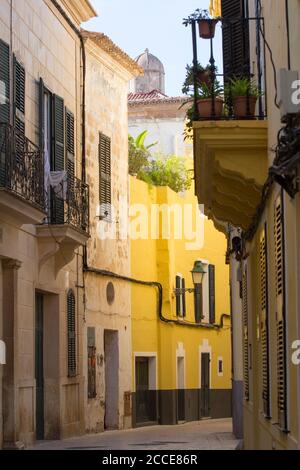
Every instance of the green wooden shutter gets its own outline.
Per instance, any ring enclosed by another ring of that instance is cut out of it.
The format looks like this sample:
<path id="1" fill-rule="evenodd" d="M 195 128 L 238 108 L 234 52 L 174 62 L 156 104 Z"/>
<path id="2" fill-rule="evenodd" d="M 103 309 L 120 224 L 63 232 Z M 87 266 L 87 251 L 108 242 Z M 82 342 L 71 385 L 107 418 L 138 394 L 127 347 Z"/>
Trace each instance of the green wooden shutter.
<path id="1" fill-rule="evenodd" d="M 44 112 L 44 98 L 45 90 L 44 83 L 42 78 L 40 78 L 39 83 L 39 145 L 42 150 L 44 150 L 44 136 L 45 131 Z"/>
<path id="2" fill-rule="evenodd" d="M 16 148 L 16 159 L 20 165 L 20 171 L 22 171 L 22 163 L 24 162 L 25 140 L 25 69 L 20 62 L 19 63 L 14 55 L 13 62 L 14 66 L 13 71 L 14 71 L 13 78 L 14 100 L 14 126 L 16 130 L 15 144 Z"/>
<path id="3" fill-rule="evenodd" d="M 100 208 L 100 218 L 110 220 L 111 218 L 111 142 L 110 138 L 100 133 L 99 136 L 99 174 L 100 192 L 99 196 Z"/>
<path id="4" fill-rule="evenodd" d="M 75 170 L 75 125 L 74 114 L 66 108 L 66 154 L 68 179 L 72 186 L 74 186 Z"/>
<path id="5" fill-rule="evenodd" d="M 8 124 L 10 121 L 10 50 L 8 45 L 1 40 L 0 41 L 0 123 Z M 5 126 L 1 126 L 0 129 L 0 186 L 5 186 L 7 182 L 6 179 L 6 158 L 7 152 L 5 139 L 6 135 L 6 131 Z"/>
<path id="6" fill-rule="evenodd" d="M 67 295 L 67 330 L 68 338 L 67 336 L 68 344 L 68 349 L 67 353 L 68 361 L 68 376 L 73 378 L 76 374 L 76 331 L 75 308 L 75 296 L 72 290 L 70 290 Z"/>
<path id="7" fill-rule="evenodd" d="M 224 21 L 222 30 L 223 38 L 223 56 L 224 78 L 226 82 L 230 77 L 247 75 L 248 77 L 250 70 L 250 57 L 249 34 L 249 29 L 248 22 L 236 21 Z M 241 19 L 246 17 L 246 13 L 244 5 L 244 0 L 222 0 L 222 17 L 226 20 L 237 18 Z"/>
<path id="8" fill-rule="evenodd" d="M 276 277 L 275 281 L 276 287 L 276 312 L 277 334 L 277 391 L 278 419 L 279 425 L 282 430 L 287 430 L 287 396 L 286 343 L 285 309 L 284 304 L 285 289 L 284 282 L 284 243 L 283 220 L 283 207 L 282 196 L 280 195 L 275 202 L 274 219 L 275 258 L 275 267 Z"/>
<path id="9" fill-rule="evenodd" d="M 95 327 L 87 327 L 87 336 L 88 358 L 88 399 L 92 399 L 96 397 L 96 350 L 95 331 Z"/>
<path id="10" fill-rule="evenodd" d="M 261 334 L 262 356 L 262 389 L 263 407 L 264 415 L 268 418 L 270 418 L 270 377 L 269 370 L 270 366 L 269 355 L 269 329 L 268 306 L 268 278 L 267 255 L 267 227 L 265 226 L 260 239 L 260 293 L 261 315 Z"/>
<path id="11" fill-rule="evenodd" d="M 209 322 L 212 324 L 216 323 L 215 322 L 215 266 L 213 265 L 209 265 Z"/>
<path id="12" fill-rule="evenodd" d="M 243 357 L 244 361 L 244 394 L 245 400 L 249 401 L 250 396 L 249 393 L 249 348 L 248 325 L 248 289 L 247 272 L 247 268 L 246 268 L 242 278 L 242 310 L 243 314 L 244 346 L 244 352 Z"/>
<path id="13" fill-rule="evenodd" d="M 56 95 L 53 95 L 52 100 L 52 134 L 53 148 L 51 166 L 51 171 L 65 171 L 65 120 L 64 113 L 65 109 L 64 104 L 64 100 L 60 97 Z M 58 196 L 51 189 L 51 218 L 52 224 L 62 225 L 65 221 L 64 208 L 64 200 Z"/>
<path id="14" fill-rule="evenodd" d="M 4 42 L 0 39 L 0 97 L 1 95 L 0 104 L 0 123 L 10 123 L 10 50 L 9 45 Z"/>

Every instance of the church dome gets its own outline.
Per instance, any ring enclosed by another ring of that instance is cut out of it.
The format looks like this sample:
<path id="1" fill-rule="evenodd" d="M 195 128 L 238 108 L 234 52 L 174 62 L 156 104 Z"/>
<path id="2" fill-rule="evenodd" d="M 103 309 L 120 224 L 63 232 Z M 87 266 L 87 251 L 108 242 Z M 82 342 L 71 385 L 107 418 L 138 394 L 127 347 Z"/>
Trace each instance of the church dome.
<path id="1" fill-rule="evenodd" d="M 135 92 L 142 93 L 149 93 L 155 90 L 165 94 L 165 72 L 164 67 L 162 63 L 157 57 L 150 53 L 147 48 L 144 53 L 140 54 L 136 59 L 137 64 L 144 69 L 144 76 L 137 77 L 135 80 Z"/>

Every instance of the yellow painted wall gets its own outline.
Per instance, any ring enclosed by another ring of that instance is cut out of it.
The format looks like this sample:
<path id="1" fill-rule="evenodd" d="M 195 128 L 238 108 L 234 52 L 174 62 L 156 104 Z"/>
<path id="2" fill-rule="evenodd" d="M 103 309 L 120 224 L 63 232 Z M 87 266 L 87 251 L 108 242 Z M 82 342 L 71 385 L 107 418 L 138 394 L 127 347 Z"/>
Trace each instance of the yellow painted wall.
<path id="1" fill-rule="evenodd" d="M 218 330 L 162 323 L 158 318 L 157 309 L 157 293 L 155 288 L 133 285 L 132 290 L 132 332 L 133 366 L 134 371 L 134 353 L 157 353 L 158 363 L 158 389 L 169 390 L 176 388 L 176 351 L 178 343 L 182 343 L 185 351 L 185 389 L 199 389 L 199 347 L 207 339 L 212 349 L 211 366 L 211 389 L 231 389 L 230 319 L 224 319 L 224 329 Z M 169 240 L 153 240 L 149 238 L 145 240 L 131 240 L 131 269 L 132 277 L 146 281 L 159 281 L 163 286 L 163 316 L 169 319 L 176 320 L 176 302 L 174 292 L 176 274 L 180 273 L 186 279 L 186 287 L 193 287 L 191 273 L 195 260 L 200 259 L 215 265 L 216 269 L 216 323 L 219 323 L 222 313 L 230 314 L 229 287 L 229 270 L 225 263 L 226 241 L 225 236 L 215 229 L 212 222 L 204 219 L 204 246 L 201 250 L 193 251 L 186 250 L 186 239 L 174 240 L 174 229 L 171 222 L 171 235 Z M 182 208 L 184 204 L 192 204 L 194 216 L 199 219 L 200 215 L 193 187 L 184 195 L 178 194 L 165 187 L 152 187 L 136 178 L 130 177 L 130 205 L 141 204 L 146 206 L 149 215 L 151 210 L 151 204 L 179 204 Z M 194 323 L 194 294 L 186 294 L 187 322 Z M 218 357 L 222 357 L 224 362 L 224 375 L 219 377 L 217 373 Z M 133 390 L 135 390 L 135 378 L 133 374 Z"/>

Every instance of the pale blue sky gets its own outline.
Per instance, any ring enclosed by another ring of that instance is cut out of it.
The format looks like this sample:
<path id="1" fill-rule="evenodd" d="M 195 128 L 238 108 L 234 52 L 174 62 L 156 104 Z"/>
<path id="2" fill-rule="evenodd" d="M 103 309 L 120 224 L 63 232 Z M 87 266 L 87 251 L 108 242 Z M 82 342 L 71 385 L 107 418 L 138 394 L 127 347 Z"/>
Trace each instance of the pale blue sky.
<path id="1" fill-rule="evenodd" d="M 181 90 L 185 75 L 185 65 L 192 62 L 192 41 L 190 28 L 185 28 L 182 24 L 182 19 L 190 14 L 197 8 L 207 8 L 210 0 L 90 0 L 99 16 L 84 25 L 86 29 L 105 33 L 120 47 L 131 56 L 135 58 L 147 48 L 164 63 L 166 75 L 166 93 L 171 96 L 181 95 Z M 205 66 L 208 61 L 208 53 L 209 41 L 200 40 L 198 43 L 200 60 Z"/>

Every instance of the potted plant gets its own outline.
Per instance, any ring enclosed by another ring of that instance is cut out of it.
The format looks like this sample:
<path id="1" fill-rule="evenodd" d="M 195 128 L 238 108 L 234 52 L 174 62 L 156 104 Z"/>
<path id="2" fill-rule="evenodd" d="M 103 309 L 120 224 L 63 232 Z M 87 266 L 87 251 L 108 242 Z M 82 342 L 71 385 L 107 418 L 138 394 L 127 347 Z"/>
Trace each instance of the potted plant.
<path id="1" fill-rule="evenodd" d="M 196 72 L 197 84 L 200 88 L 203 83 L 209 86 L 211 85 L 212 77 L 212 69 L 210 65 L 208 65 L 204 67 L 199 63 L 197 63 Z M 182 90 L 183 94 L 187 94 L 190 92 L 194 85 L 194 66 L 192 65 L 187 65 L 186 68 L 186 75 L 185 82 L 184 82 Z M 215 67 L 215 69 L 215 74 L 217 71 Z"/>
<path id="2" fill-rule="evenodd" d="M 194 13 L 187 18 L 183 20 L 183 24 L 186 26 L 194 21 L 198 21 L 199 30 L 199 34 L 201 38 L 206 39 L 210 39 L 214 38 L 216 25 L 220 18 L 211 18 L 209 14 L 208 10 L 196 9 Z"/>
<path id="3" fill-rule="evenodd" d="M 246 77 L 240 78 L 232 78 L 228 83 L 225 90 L 226 100 L 227 102 L 232 101 L 234 116 L 238 119 L 253 118 L 255 114 L 256 105 L 258 97 L 262 96 L 262 94 L 252 80 Z"/>
<path id="4" fill-rule="evenodd" d="M 199 87 L 199 98 L 197 103 L 199 116 L 201 118 L 206 118 L 214 119 L 222 117 L 223 107 L 224 101 L 222 96 L 223 92 L 223 88 L 221 87 L 219 82 L 216 80 L 212 86 L 212 84 L 209 86 L 204 83 Z"/>

